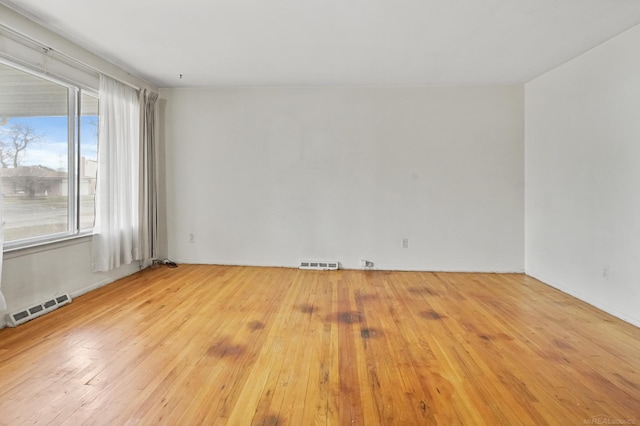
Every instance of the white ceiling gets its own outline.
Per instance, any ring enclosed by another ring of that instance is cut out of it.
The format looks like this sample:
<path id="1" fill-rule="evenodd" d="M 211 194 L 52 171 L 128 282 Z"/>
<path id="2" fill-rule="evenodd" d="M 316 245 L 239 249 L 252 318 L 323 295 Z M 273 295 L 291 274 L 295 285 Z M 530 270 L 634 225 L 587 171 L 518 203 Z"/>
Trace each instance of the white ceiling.
<path id="1" fill-rule="evenodd" d="M 523 83 L 594 47 L 640 22 L 640 0 L 177 0 L 49 0 L 1 1 L 47 27 L 159 87 L 208 86 L 341 86 L 461 84 L 465 85 Z"/>

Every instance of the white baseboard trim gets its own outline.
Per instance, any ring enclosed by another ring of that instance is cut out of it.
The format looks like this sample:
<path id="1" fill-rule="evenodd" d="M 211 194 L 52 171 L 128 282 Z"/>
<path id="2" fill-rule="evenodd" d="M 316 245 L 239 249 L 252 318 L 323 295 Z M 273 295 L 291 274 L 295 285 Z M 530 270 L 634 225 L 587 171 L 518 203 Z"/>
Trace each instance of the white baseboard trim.
<path id="1" fill-rule="evenodd" d="M 598 309 L 635 326 L 640 328 L 640 320 L 607 305 L 592 299 L 579 292 L 572 289 L 565 284 L 545 276 L 545 275 L 530 271 L 525 271 L 525 274 L 538 280 L 562 292 L 572 296 Z"/>
<path id="2" fill-rule="evenodd" d="M 483 269 L 467 268 L 417 267 L 395 267 L 386 265 L 377 266 L 374 261 L 374 266 L 370 268 L 362 268 L 359 264 L 349 263 L 344 263 L 339 261 L 339 270 L 346 270 L 386 271 L 403 272 L 440 272 L 445 273 L 449 272 L 453 273 L 506 274 L 525 274 L 524 268 L 493 268 Z M 169 258 L 180 264 L 212 265 L 227 266 L 241 266 L 254 267 L 277 268 L 286 268 L 299 269 L 299 263 L 285 263 L 287 264 L 256 262 L 249 261 L 243 262 L 234 262 L 214 260 L 207 260 L 188 258 L 175 258 L 170 256 Z"/>
<path id="3" fill-rule="evenodd" d="M 71 297 L 73 299 L 116 281 L 120 279 L 138 272 L 146 267 L 144 263 L 140 263 L 132 266 L 128 265 L 123 266 L 123 269 L 122 273 L 109 277 L 77 290 L 68 293 Z M 6 328 L 8 324 L 7 321 L 6 314 L 2 314 L 0 317 L 0 329 Z M 53 295 L 50 297 L 54 297 L 57 295 Z"/>

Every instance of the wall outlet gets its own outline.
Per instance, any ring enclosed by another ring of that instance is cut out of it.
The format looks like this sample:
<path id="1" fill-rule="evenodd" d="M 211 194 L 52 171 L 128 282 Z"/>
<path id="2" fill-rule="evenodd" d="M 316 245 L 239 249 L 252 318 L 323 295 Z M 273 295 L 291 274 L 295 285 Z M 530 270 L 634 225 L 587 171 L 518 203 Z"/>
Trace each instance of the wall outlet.
<path id="1" fill-rule="evenodd" d="M 402 238 L 401 241 L 401 248 L 408 248 L 409 244 L 409 242 L 408 238 Z"/>
<path id="2" fill-rule="evenodd" d="M 193 233 L 189 234 L 189 243 L 195 243 L 195 237 Z"/>
<path id="3" fill-rule="evenodd" d="M 374 266 L 373 262 L 366 260 L 362 260 L 360 261 L 361 267 L 366 268 L 372 268 Z"/>

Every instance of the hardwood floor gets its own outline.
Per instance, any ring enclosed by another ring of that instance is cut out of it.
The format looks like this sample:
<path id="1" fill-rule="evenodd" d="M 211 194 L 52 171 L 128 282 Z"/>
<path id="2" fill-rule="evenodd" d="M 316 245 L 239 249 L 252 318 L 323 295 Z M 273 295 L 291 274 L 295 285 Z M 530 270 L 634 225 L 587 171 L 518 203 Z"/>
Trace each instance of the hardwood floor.
<path id="1" fill-rule="evenodd" d="M 14 329 L 0 329 L 0 424 L 106 424 L 348 425 L 613 424 L 628 421 L 640 422 L 640 330 L 524 275 L 353 271 L 322 272 L 269 268 L 181 265 L 177 269 L 151 268 L 78 298 L 70 305 Z"/>

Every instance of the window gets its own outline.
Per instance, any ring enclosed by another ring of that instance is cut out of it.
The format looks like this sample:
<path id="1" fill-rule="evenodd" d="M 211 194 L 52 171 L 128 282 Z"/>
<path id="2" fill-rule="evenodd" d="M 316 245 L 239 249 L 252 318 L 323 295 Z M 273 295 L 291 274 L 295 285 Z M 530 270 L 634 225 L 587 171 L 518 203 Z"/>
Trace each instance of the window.
<path id="1" fill-rule="evenodd" d="M 4 195 L 3 211 L 5 238 L 5 248 L 12 248 L 60 239 L 90 231 L 94 221 L 94 200 L 97 166 L 98 103 L 97 92 L 49 77 L 0 61 L 0 173 L 2 177 L 2 191 Z"/>
<path id="2" fill-rule="evenodd" d="M 98 132 L 98 98 L 94 95 L 84 92 L 80 92 L 80 99 L 79 141 L 78 148 L 80 162 L 79 167 L 79 230 L 89 230 L 94 226 L 95 212 L 95 197 L 97 170 Z"/>

